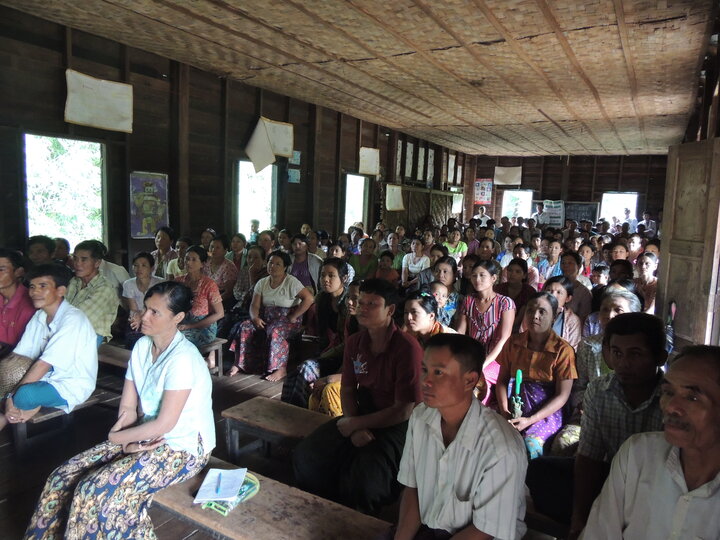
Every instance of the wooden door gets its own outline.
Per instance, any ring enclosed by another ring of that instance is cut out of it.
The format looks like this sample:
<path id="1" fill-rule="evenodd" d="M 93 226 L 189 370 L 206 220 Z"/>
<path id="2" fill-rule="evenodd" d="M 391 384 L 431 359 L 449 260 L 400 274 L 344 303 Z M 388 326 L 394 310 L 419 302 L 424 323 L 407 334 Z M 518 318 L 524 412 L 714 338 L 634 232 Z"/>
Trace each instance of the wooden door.
<path id="1" fill-rule="evenodd" d="M 664 208 L 664 219 L 662 223 L 662 244 L 656 312 L 666 320 L 669 302 L 675 300 L 678 306 L 675 324 L 676 348 L 689 344 L 718 344 L 718 330 L 720 323 L 718 299 L 718 270 L 720 250 L 720 233 L 718 229 L 720 208 L 720 138 L 672 146 L 669 150 Z"/>

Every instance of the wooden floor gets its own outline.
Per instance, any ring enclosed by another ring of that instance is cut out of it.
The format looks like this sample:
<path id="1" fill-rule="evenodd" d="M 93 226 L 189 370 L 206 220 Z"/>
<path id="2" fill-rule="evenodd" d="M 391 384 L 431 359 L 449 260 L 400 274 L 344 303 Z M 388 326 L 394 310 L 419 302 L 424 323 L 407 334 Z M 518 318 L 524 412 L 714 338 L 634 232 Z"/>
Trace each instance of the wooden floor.
<path id="1" fill-rule="evenodd" d="M 108 430 L 116 419 L 116 408 L 108 406 L 92 406 L 75 413 L 73 422 L 68 428 L 37 445 L 33 445 L 25 455 L 17 456 L 13 447 L 9 428 L 0 432 L 0 539 L 5 540 L 21 539 L 44 483 L 53 469 L 74 455 L 106 439 Z M 216 422 L 217 446 L 213 453 L 218 458 L 227 460 L 224 436 L 225 432 L 224 421 L 220 415 L 222 410 L 257 396 L 279 399 L 282 391 L 282 382 L 272 384 L 255 375 L 239 375 L 232 378 L 213 378 L 213 407 Z M 149 510 L 158 540 L 206 540 L 217 537 L 170 513 L 155 506 Z M 289 449 L 273 447 L 272 457 L 267 458 L 260 452 L 246 454 L 239 465 L 284 483 L 293 483 Z M 123 384 L 124 370 L 110 366 L 101 366 L 98 381 L 98 387 L 120 393 Z M 396 520 L 397 505 L 386 509 L 380 517 L 391 522 Z M 551 537 L 530 530 L 524 540 L 547 540 Z"/>
<path id="2" fill-rule="evenodd" d="M 17 456 L 13 447 L 9 428 L 0 432 L 0 532 L 0 539 L 9 540 L 21 538 L 26 527 L 46 478 L 53 469 L 70 457 L 106 439 L 108 430 L 116 417 L 116 409 L 106 406 L 93 406 L 74 413 L 74 420 L 68 428 L 30 448 L 26 455 Z M 259 395 L 279 399 L 283 383 L 271 383 L 253 375 L 239 375 L 232 378 L 213 378 L 213 406 L 217 428 L 217 447 L 213 454 L 222 459 L 227 458 L 224 440 L 224 422 L 219 413 L 226 408 Z M 211 535 L 157 507 L 152 507 L 150 513 L 159 540 L 210 539 Z M 275 456 L 267 460 L 259 452 L 245 457 L 242 465 L 267 476 L 285 482 L 291 481 L 290 461 L 284 449 L 275 449 Z M 121 369 L 101 365 L 97 386 L 121 392 L 124 374 Z"/>

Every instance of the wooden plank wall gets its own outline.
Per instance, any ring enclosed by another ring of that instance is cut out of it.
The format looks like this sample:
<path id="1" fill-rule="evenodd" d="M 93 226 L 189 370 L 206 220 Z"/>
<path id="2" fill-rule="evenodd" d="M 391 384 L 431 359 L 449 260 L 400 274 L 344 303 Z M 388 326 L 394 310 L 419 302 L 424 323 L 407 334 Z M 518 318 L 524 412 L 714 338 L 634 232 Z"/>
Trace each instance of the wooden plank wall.
<path id="1" fill-rule="evenodd" d="M 128 173 L 134 170 L 169 173 L 170 224 L 180 233 L 197 239 L 205 226 L 232 233 L 237 223 L 236 168 L 259 115 L 295 125 L 295 149 L 302 151 L 301 184 L 288 184 L 285 180 L 286 159 L 278 159 L 279 172 L 277 222 L 296 231 L 304 221 L 331 232 L 340 229 L 345 201 L 344 174 L 357 172 L 359 146 L 379 147 L 383 180 L 372 180 L 369 229 L 382 215 L 391 226 L 399 222 L 410 226 L 430 212 L 437 214 L 436 221 L 450 217 L 449 188 L 465 189 L 466 214 L 472 211 L 472 185 L 474 178 L 491 175 L 495 165 L 524 164 L 523 186 L 535 189 L 539 197 L 561 198 L 563 174 L 567 177 L 567 157 L 509 158 L 465 155 L 334 111 L 217 76 L 205 71 L 0 6 L 0 180 L 4 203 L 0 218 L 0 245 L 23 247 L 26 235 L 23 133 L 86 139 L 106 144 L 106 181 L 109 246 L 117 262 L 127 265 L 128 254 L 153 247 L 152 241 L 129 239 Z M 73 68 L 93 76 L 132 84 L 134 88 L 134 132 L 128 135 L 64 123 L 65 68 Z M 603 189 L 644 189 L 650 207 L 661 205 L 666 157 L 574 157 L 569 160 L 571 181 L 565 185 L 573 199 L 588 200 L 594 185 L 593 198 L 598 199 Z M 406 213 L 383 213 L 383 181 L 407 184 L 415 190 Z M 427 189 L 428 151 L 434 150 L 432 193 Z M 425 147 L 424 176 L 418 179 L 418 146 Z M 404 157 L 407 142 L 414 144 L 414 157 L 408 171 Z M 448 168 L 450 156 L 462 167 L 460 176 Z M 396 177 L 396 151 L 403 157 L 400 177 Z"/>
<path id="2" fill-rule="evenodd" d="M 615 191 L 638 192 L 638 213 L 648 208 L 655 217 L 662 208 L 664 197 L 667 155 L 635 156 L 568 156 L 518 157 L 476 156 L 476 178 L 493 178 L 495 166 L 522 166 L 522 185 L 517 189 L 533 189 L 535 199 L 600 202 L 604 192 Z M 501 215 L 503 189 L 495 187 L 490 213 L 498 219 Z M 465 181 L 465 213 L 475 212 L 472 203 L 472 182 Z"/>

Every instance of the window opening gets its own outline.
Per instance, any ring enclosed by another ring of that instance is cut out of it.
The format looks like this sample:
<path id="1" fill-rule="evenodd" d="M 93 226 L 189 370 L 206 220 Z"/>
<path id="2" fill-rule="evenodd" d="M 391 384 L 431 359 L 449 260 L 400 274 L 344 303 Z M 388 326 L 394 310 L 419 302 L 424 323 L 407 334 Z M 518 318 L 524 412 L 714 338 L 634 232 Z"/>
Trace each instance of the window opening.
<path id="1" fill-rule="evenodd" d="M 270 229 L 276 220 L 277 166 L 269 165 L 256 174 L 253 164 L 248 161 L 239 161 L 238 168 L 238 219 L 237 230 L 249 238 L 251 231 L 251 220 L 259 220 L 259 231 Z"/>
<path id="2" fill-rule="evenodd" d="M 72 247 L 84 240 L 92 239 L 105 241 L 105 216 L 103 200 L 104 170 L 104 144 L 64 138 L 24 134 L 27 211 L 27 227 L 29 236 L 40 235 L 66 238 Z"/>

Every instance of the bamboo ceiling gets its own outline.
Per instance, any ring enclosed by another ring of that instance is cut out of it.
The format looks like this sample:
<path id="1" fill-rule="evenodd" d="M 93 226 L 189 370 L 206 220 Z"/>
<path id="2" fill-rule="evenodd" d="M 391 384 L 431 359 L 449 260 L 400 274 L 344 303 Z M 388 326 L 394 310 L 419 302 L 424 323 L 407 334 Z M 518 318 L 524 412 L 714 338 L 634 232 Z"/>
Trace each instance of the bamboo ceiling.
<path id="1" fill-rule="evenodd" d="M 234 79 L 320 105 L 471 154 L 510 155 L 575 154 L 663 154 L 683 137 L 694 103 L 701 60 L 708 42 L 713 1 L 697 0 L 285 0 L 0 0 L 1 4 L 78 29 L 99 35 Z"/>

